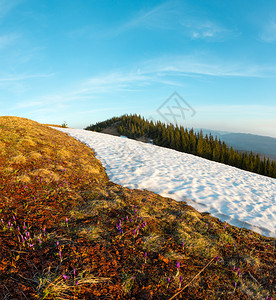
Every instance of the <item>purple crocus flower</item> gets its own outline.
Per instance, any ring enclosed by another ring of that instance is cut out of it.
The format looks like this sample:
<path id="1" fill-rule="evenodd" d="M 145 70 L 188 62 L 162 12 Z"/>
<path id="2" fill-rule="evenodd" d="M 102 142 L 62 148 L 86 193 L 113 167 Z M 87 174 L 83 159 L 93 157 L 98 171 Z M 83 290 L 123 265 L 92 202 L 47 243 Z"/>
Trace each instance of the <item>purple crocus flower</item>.
<path id="1" fill-rule="evenodd" d="M 177 271 L 176 276 L 178 276 L 179 275 L 180 263 L 181 262 L 176 262 Z"/>
<path id="2" fill-rule="evenodd" d="M 73 272 L 74 278 L 76 274 L 76 273 L 75 269 L 74 267 Z"/>

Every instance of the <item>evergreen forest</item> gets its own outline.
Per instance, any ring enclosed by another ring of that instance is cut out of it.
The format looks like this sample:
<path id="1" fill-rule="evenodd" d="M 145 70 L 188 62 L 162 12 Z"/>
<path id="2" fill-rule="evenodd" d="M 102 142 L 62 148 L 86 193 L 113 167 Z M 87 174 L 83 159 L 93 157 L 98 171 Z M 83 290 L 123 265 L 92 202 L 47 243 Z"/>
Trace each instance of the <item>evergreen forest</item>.
<path id="1" fill-rule="evenodd" d="M 271 177 L 276 178 L 276 161 L 272 161 L 268 158 L 265 157 L 261 158 L 259 154 L 256 154 L 238 151 L 229 146 L 224 142 L 209 134 L 204 136 L 202 132 L 203 131 L 197 132 L 192 129 L 188 129 L 181 126 L 176 126 L 172 124 L 166 124 L 160 121 L 149 121 L 139 115 L 133 114 L 135 115 L 124 115 L 120 117 L 114 117 L 108 120 L 91 125 L 84 129 L 88 130 L 100 132 L 109 127 L 116 127 L 119 134 L 132 139 L 137 139 L 143 137 L 152 140 L 154 144 L 160 146 L 195 155 L 214 161 L 222 163 L 255 173 Z"/>

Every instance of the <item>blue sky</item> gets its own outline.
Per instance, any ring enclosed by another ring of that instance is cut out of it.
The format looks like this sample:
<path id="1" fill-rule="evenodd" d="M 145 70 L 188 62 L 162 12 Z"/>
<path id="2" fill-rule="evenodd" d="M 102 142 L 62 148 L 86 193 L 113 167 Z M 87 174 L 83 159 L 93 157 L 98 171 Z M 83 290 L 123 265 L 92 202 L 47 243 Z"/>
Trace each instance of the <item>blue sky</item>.
<path id="1" fill-rule="evenodd" d="M 261 1 L 249 0 L 205 0 L 133 1 L 55 0 L 0 0 L 0 115 L 12 115 L 29 118 L 39 122 L 60 124 L 65 120 L 71 127 L 83 128 L 90 124 L 126 113 L 137 113 L 154 120 L 166 120 L 190 127 L 253 133 L 276 137 L 276 1 L 272 0 Z M 169 97 L 176 91 L 175 97 Z"/>

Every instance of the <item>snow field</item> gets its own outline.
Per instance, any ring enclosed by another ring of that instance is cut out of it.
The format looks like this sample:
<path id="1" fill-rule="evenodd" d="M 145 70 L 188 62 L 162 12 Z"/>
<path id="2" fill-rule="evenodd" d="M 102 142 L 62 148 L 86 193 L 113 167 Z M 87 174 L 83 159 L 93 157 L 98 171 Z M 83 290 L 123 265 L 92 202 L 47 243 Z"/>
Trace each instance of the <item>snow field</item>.
<path id="1" fill-rule="evenodd" d="M 256 174 L 219 163 L 214 162 L 192 155 L 165 148 L 128 139 L 90 131 L 75 129 L 55 128 L 68 134 L 95 150 L 96 156 L 102 163 L 105 168 L 110 180 L 128 188 L 145 189 L 152 191 L 166 197 L 185 202 L 201 212 L 208 212 L 212 215 L 235 226 L 248 228 L 266 236 L 276 237 L 276 179 L 271 178 Z"/>

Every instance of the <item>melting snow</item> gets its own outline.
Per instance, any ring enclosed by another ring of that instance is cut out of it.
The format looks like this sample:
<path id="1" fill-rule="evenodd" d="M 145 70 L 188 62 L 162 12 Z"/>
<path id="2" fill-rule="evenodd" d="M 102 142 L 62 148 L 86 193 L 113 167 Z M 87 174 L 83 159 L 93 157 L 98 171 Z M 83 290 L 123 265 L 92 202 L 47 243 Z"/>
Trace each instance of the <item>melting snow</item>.
<path id="1" fill-rule="evenodd" d="M 74 129 L 54 128 L 67 133 L 95 150 L 96 156 L 102 163 L 111 181 L 129 188 L 144 189 L 150 190 L 163 196 L 172 198 L 178 201 L 185 201 L 200 212 L 208 212 L 212 215 L 235 226 L 248 228 L 267 236 L 276 237 L 276 179 L 266 177 L 219 163 L 213 162 L 196 156 L 157 146 L 147 143 L 138 142 L 133 140 L 85 130 Z"/>

